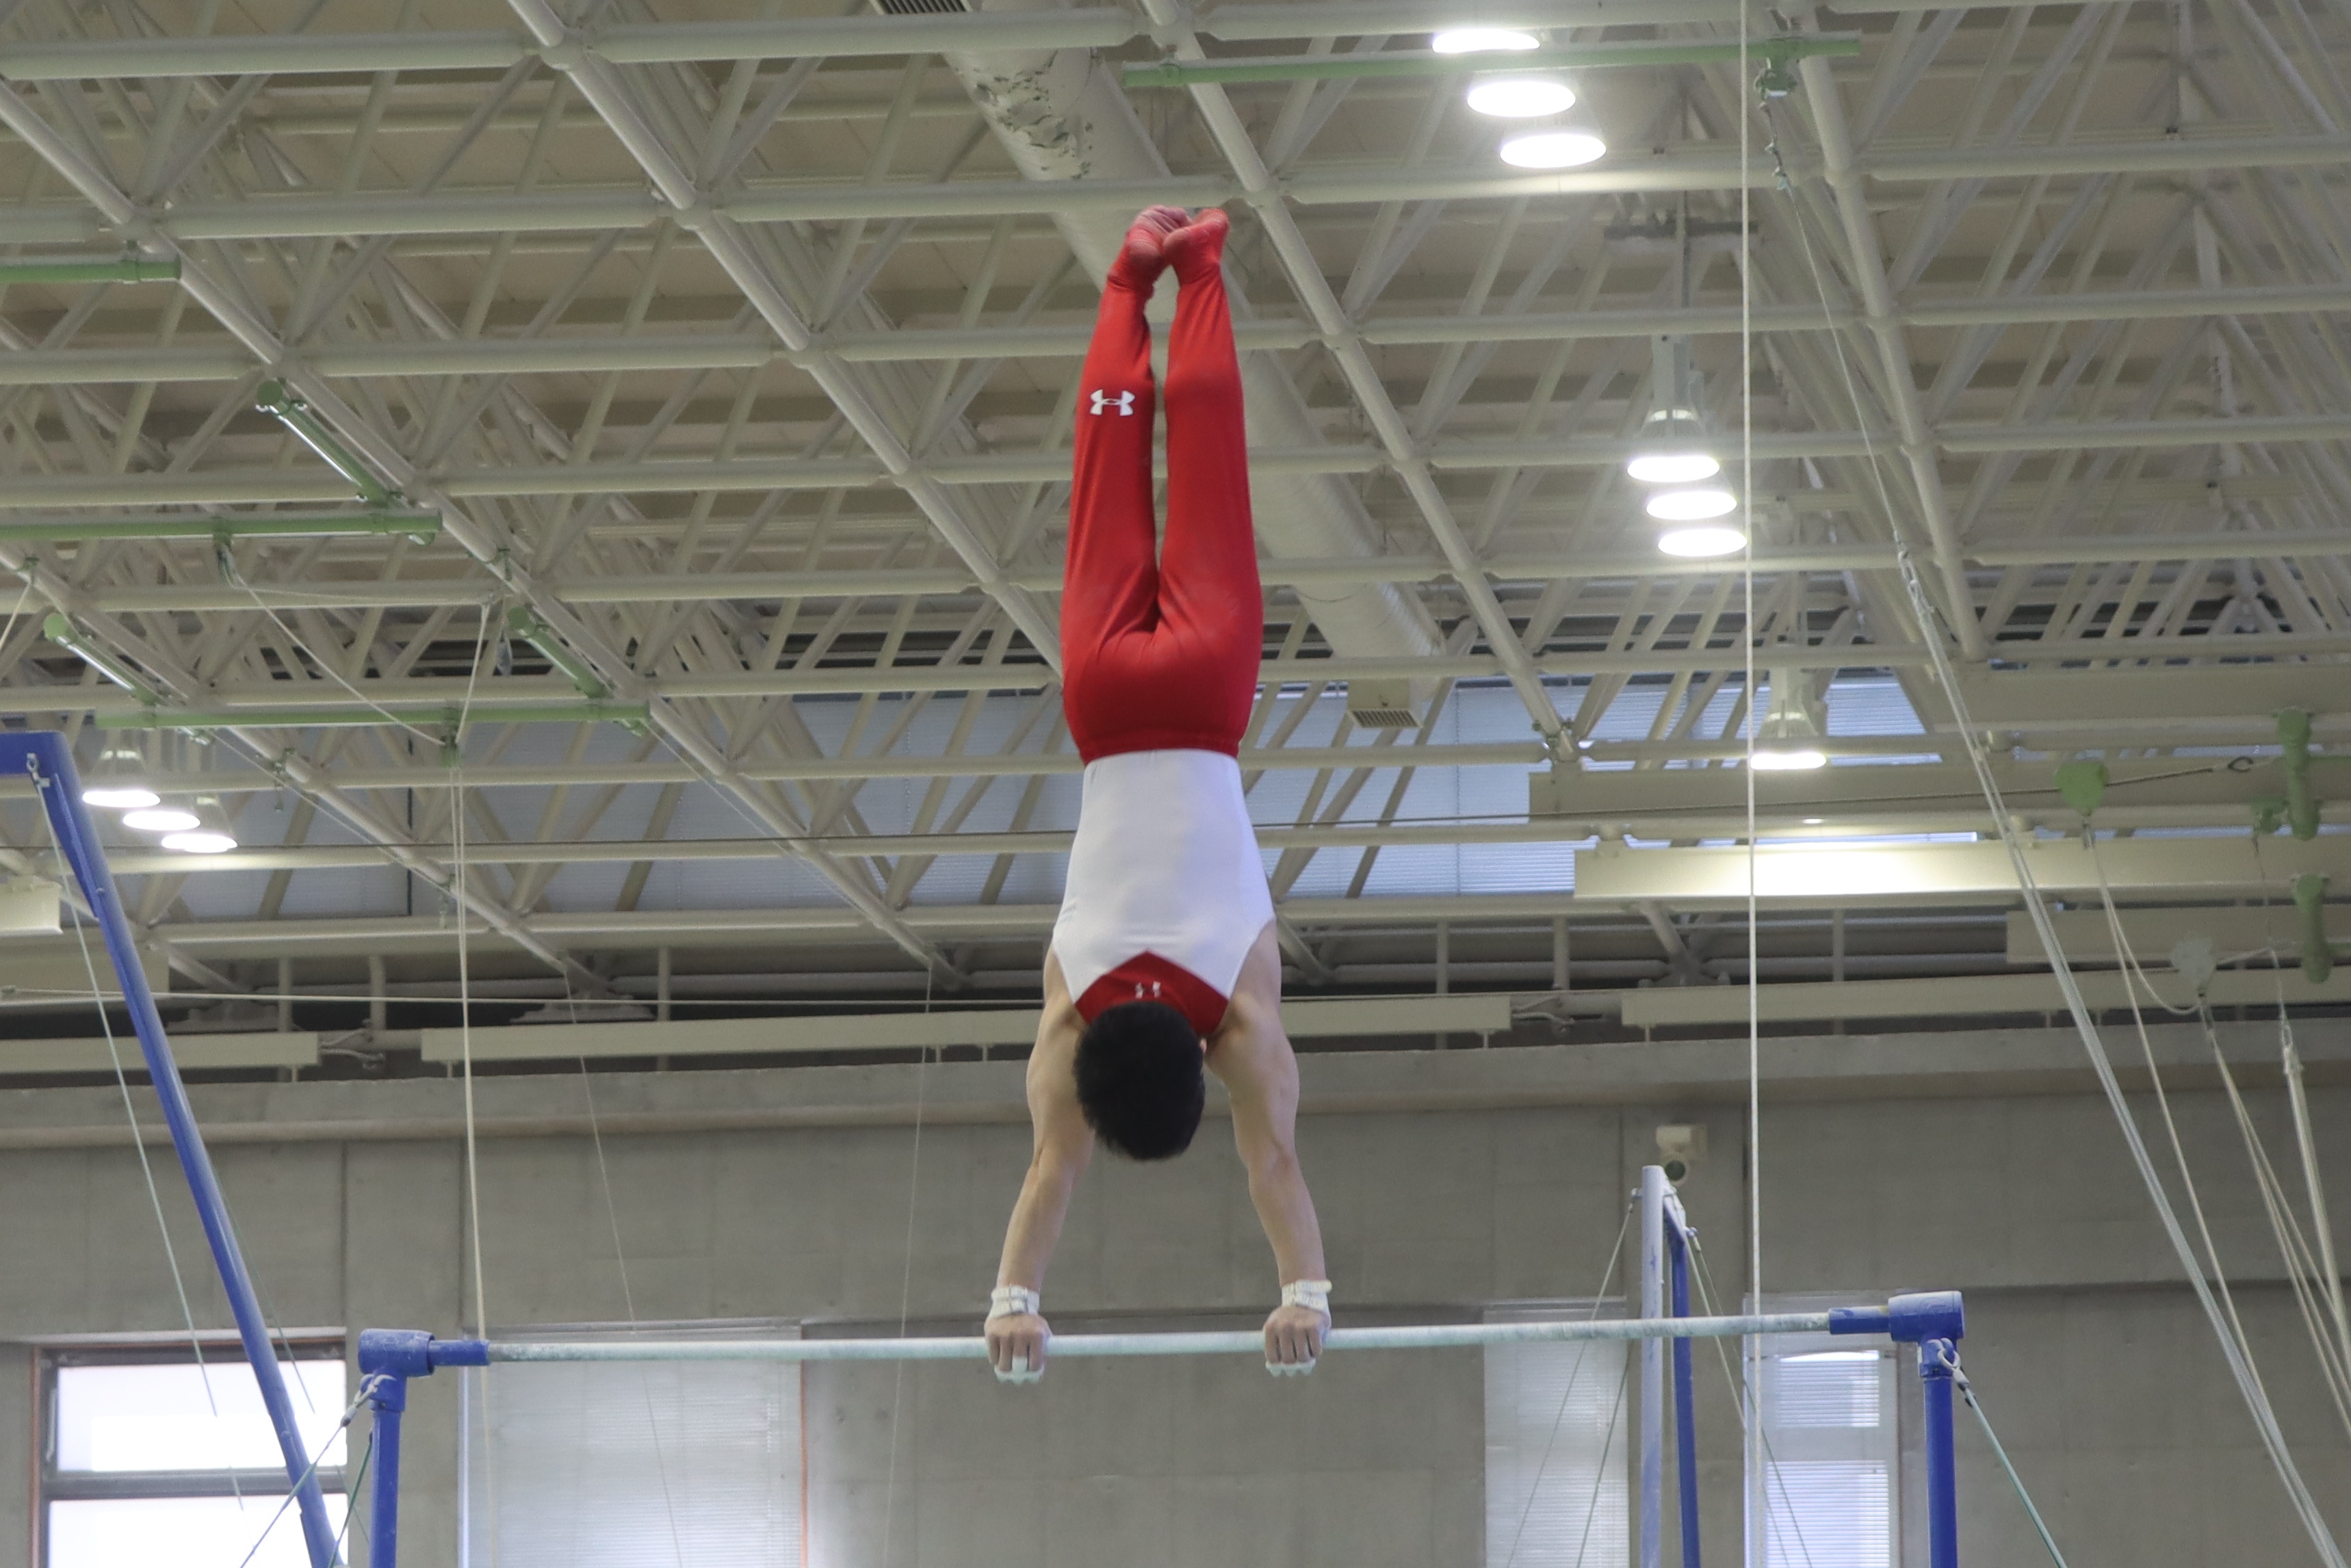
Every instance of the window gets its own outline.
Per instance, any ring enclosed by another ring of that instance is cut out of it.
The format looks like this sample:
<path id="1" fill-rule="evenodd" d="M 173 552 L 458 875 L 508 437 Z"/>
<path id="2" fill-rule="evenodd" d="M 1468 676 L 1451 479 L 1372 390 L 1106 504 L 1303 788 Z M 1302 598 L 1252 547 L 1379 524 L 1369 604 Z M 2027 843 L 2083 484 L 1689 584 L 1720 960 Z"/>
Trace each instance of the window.
<path id="1" fill-rule="evenodd" d="M 1896 1420 L 1896 1364 L 1887 1348 L 1824 1334 L 1780 1336 L 1766 1343 L 1761 1399 L 1766 1452 L 1765 1568 L 1895 1568 L 1899 1448 Z M 1773 1301 L 1766 1311 L 1810 1311 L 1814 1302 Z"/>
<path id="2" fill-rule="evenodd" d="M 503 1364 L 465 1375 L 464 1562 L 480 1568 L 621 1568 L 682 1562 L 698 1568 L 797 1568 L 805 1559 L 800 1366 L 794 1363 L 614 1363 Z M 797 1336 L 797 1328 L 764 1323 L 645 1325 L 661 1338 Z M 625 1338 L 628 1332 L 602 1327 L 497 1333 L 500 1340 Z"/>
<path id="3" fill-rule="evenodd" d="M 1489 1346 L 1485 1352 L 1486 1478 L 1485 1568 L 1622 1568 L 1628 1555 L 1626 1375 L 1630 1364 L 1625 1343 L 1578 1342 Z M 1493 1310 L 1489 1322 L 1592 1316 L 1592 1303 Z M 1601 1315 L 1621 1316 L 1621 1304 L 1611 1302 Z"/>
<path id="4" fill-rule="evenodd" d="M 209 1352 L 201 1365 L 187 1350 L 53 1350 L 45 1360 L 41 1525 L 45 1568 L 116 1568 L 131 1562 L 170 1562 L 176 1568 L 237 1568 L 250 1554 L 252 1568 L 308 1568 L 308 1556 L 296 1511 L 283 1504 L 288 1489 L 281 1451 L 248 1364 L 233 1352 Z M 294 1346 L 296 1360 L 281 1362 L 304 1444 L 319 1459 L 317 1473 L 335 1527 L 343 1525 L 346 1449 L 338 1426 L 347 1400 L 340 1344 L 316 1343 Z"/>

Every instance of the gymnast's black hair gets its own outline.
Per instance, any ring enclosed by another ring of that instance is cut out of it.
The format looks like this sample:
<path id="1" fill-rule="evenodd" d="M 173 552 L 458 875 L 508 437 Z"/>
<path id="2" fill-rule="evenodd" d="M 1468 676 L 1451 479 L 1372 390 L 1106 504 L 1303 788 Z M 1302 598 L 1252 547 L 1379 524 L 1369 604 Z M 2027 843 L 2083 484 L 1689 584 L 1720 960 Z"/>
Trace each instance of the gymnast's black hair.
<path id="1" fill-rule="evenodd" d="M 1170 1159 L 1186 1150 L 1197 1128 L 1205 1103 L 1204 1053 L 1199 1034 L 1178 1009 L 1159 1001 L 1134 1001 L 1112 1007 L 1096 1017 L 1082 1032 L 1074 1062 L 1079 1100 L 1087 1123 L 1108 1147 L 1131 1159 L 1147 1161 Z"/>

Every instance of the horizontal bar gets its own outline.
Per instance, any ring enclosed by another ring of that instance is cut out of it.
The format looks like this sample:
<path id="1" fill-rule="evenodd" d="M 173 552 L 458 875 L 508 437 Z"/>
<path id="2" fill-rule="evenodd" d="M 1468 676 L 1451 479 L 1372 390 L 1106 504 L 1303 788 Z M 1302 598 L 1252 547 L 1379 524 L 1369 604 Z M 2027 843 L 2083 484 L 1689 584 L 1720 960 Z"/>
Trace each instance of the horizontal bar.
<path id="1" fill-rule="evenodd" d="M 491 1364 L 673 1362 L 847 1362 L 977 1361 L 988 1358 L 986 1341 L 978 1336 L 883 1339 L 490 1342 L 486 1348 Z M 1727 1337 L 1826 1332 L 1833 1319 L 1829 1312 L 1735 1316 L 1473 1323 L 1332 1330 L 1324 1341 L 1329 1351 L 1467 1348 L 1561 1342 Z M 1263 1354 L 1264 1339 L 1257 1330 L 1055 1335 L 1050 1345 L 1054 1359 Z"/>
<path id="2" fill-rule="evenodd" d="M 1592 69 L 1736 62 L 1746 57 L 1763 64 L 1812 57 L 1857 57 L 1862 51 L 1858 34 L 1773 35 L 1740 42 L 1628 42 L 1472 55 L 1415 50 L 1352 55 L 1300 56 L 1136 64 L 1123 68 L 1122 79 L 1126 87 L 1183 87 L 1196 83 L 1244 84 L 1268 81 L 1409 78 L 1547 69 Z"/>

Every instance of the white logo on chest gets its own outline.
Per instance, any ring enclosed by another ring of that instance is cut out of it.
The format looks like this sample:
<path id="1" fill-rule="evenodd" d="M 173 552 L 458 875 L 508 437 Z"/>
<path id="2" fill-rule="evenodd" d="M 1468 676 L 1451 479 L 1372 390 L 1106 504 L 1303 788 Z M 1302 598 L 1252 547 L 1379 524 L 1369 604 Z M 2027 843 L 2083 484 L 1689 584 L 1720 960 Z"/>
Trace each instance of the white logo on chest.
<path id="1" fill-rule="evenodd" d="M 1096 416 L 1102 415 L 1114 406 L 1121 417 L 1132 417 L 1135 394 L 1132 390 L 1120 392 L 1114 398 L 1106 390 L 1095 390 L 1091 393 L 1092 402 L 1091 413 Z"/>

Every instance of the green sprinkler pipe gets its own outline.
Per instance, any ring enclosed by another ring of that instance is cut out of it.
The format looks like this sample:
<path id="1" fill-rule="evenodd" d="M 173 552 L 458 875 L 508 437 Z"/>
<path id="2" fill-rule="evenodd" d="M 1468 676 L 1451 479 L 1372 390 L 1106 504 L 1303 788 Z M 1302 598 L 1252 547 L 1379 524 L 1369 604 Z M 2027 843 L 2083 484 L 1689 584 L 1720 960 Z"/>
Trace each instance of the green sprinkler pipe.
<path id="1" fill-rule="evenodd" d="M 152 257 L 125 256 L 95 257 L 80 256 L 0 260 L 0 287 L 12 284 L 47 284 L 108 282 L 133 283 L 178 280 L 182 271 L 177 256 Z"/>
<path id="2" fill-rule="evenodd" d="M 401 500 L 311 413 L 305 402 L 281 381 L 264 382 L 256 393 L 256 407 L 275 416 L 354 487 L 360 499 L 372 508 L 388 509 Z"/>
<path id="3" fill-rule="evenodd" d="M 508 612 L 508 634 L 528 642 L 588 698 L 598 701 L 611 695 L 611 688 L 597 676 L 596 673 L 554 635 L 540 617 L 527 606 L 514 606 Z"/>
<path id="4" fill-rule="evenodd" d="M 2287 709 L 2278 712 L 2276 718 L 2282 748 L 2281 769 L 2285 785 L 2285 820 L 2296 840 L 2310 840 L 2316 837 L 2320 822 L 2320 801 L 2312 786 L 2309 772 L 2314 765 L 2351 763 L 2351 752 L 2314 753 L 2311 750 L 2312 716 L 2304 709 Z"/>
<path id="5" fill-rule="evenodd" d="M 360 513 L 246 516 L 202 516 L 107 515 L 75 517 L 37 517 L 0 522 L 0 544 L 18 540 L 42 543 L 121 539 L 216 538 L 222 537 L 315 537 L 406 535 L 421 544 L 433 542 L 443 522 L 437 512 L 386 510 Z"/>
<path id="6" fill-rule="evenodd" d="M 43 631 L 49 642 L 70 651 L 106 677 L 151 704 L 161 701 L 160 694 L 132 669 L 97 642 L 82 632 L 64 613 L 55 612 L 47 617 Z"/>
<path id="7" fill-rule="evenodd" d="M 1238 83 L 1364 78 L 1402 78 L 1560 69 L 1584 69 L 1738 62 L 1741 57 L 1738 43 L 1637 42 L 1468 55 L 1398 50 L 1359 56 L 1291 56 L 1130 65 L 1122 69 L 1126 87 L 1183 87 L 1204 83 Z M 1862 53 L 1859 34 L 1776 36 L 1750 41 L 1746 51 L 1749 61 L 1770 70 L 1807 57 L 1853 57 Z"/>
<path id="8" fill-rule="evenodd" d="M 2327 879 L 2319 873 L 2304 873 L 2296 877 L 2292 884 L 2292 895 L 2301 917 L 2301 967 L 2305 979 L 2314 986 L 2325 983 L 2335 965 L 2325 929 L 2323 900 Z"/>
<path id="9" fill-rule="evenodd" d="M 453 731 L 464 725 L 612 722 L 635 728 L 650 723 L 649 705 L 591 702 L 562 705 L 444 705 L 428 707 L 385 706 L 381 707 L 255 708 L 228 711 L 193 711 L 156 706 L 137 713 L 99 713 L 92 721 L 102 730 L 168 729 L 194 731 L 235 728 L 348 727 L 405 725 L 426 729 Z"/>

